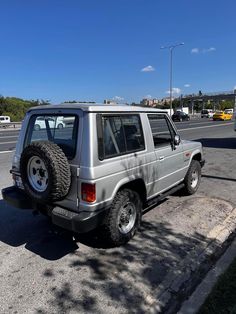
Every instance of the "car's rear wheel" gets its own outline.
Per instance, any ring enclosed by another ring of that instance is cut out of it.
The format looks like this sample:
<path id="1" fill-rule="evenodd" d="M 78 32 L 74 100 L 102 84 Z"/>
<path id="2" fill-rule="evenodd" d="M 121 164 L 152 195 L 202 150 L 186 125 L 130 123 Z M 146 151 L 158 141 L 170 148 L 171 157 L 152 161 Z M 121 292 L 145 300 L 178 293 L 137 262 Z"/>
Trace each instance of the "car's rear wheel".
<path id="1" fill-rule="evenodd" d="M 105 239 L 111 244 L 115 246 L 121 245 L 129 241 L 133 237 L 139 226 L 141 221 L 141 217 L 142 205 L 140 198 L 137 192 L 127 189 L 125 189 L 118 192 L 105 218 L 103 228 L 103 234 Z"/>
<path id="2" fill-rule="evenodd" d="M 37 131 L 39 131 L 41 129 L 40 125 L 36 124 L 34 126 L 34 130 Z"/>
<path id="3" fill-rule="evenodd" d="M 201 166 L 198 160 L 193 160 L 192 161 L 189 168 L 184 180 L 184 184 L 185 184 L 184 190 L 186 194 L 190 195 L 194 194 L 197 190 L 200 184 L 201 176 Z"/>
<path id="4" fill-rule="evenodd" d="M 63 129 L 63 127 L 64 127 L 62 123 L 59 123 L 57 127 L 59 129 Z"/>

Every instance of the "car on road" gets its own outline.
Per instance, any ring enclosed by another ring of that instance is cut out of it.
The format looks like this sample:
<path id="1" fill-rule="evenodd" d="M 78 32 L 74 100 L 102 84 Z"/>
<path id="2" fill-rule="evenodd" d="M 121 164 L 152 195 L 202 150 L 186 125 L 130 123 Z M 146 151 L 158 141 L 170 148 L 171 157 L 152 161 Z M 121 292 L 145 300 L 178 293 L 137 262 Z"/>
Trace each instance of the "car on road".
<path id="1" fill-rule="evenodd" d="M 37 130 L 46 129 L 46 123 L 49 123 L 49 126 L 52 128 L 56 128 L 61 129 L 65 127 L 65 124 L 63 120 L 63 117 L 57 116 L 59 117 L 55 117 L 51 116 L 53 117 L 48 117 L 47 121 L 46 119 L 45 121 L 45 117 L 37 117 L 36 121 L 35 122 L 34 129 Z"/>
<path id="2" fill-rule="evenodd" d="M 176 111 L 172 116 L 172 120 L 175 121 L 180 121 L 178 122 L 184 121 L 188 121 L 190 120 L 190 116 L 186 113 L 182 111 Z"/>
<path id="3" fill-rule="evenodd" d="M 233 114 L 234 113 L 234 109 L 232 108 L 228 109 L 225 109 L 224 112 L 227 113 Z"/>
<path id="4" fill-rule="evenodd" d="M 180 189 L 184 190 L 185 194 L 194 194 L 199 187 L 201 176 L 201 168 L 204 164 L 202 146 L 200 142 L 186 141 L 181 139 L 175 126 L 165 111 L 151 108 L 111 105 L 91 105 L 81 104 L 63 104 L 56 106 L 40 106 L 29 110 L 23 122 L 11 169 L 14 185 L 1 190 L 5 201 L 18 208 L 33 209 L 49 216 L 54 224 L 77 233 L 84 232 L 96 229 L 98 233 L 112 245 L 122 245 L 131 239 L 139 227 L 143 211 L 148 209 L 168 195 Z M 56 124 L 49 123 L 51 118 L 55 120 L 59 118 L 70 122 L 66 128 L 58 129 Z M 44 119 L 45 130 L 36 130 L 35 125 L 39 119 Z"/>
<path id="5" fill-rule="evenodd" d="M 234 131 L 236 131 L 236 115 L 235 111 L 233 116 L 234 120 Z"/>
<path id="6" fill-rule="evenodd" d="M 220 120 L 224 121 L 227 120 L 231 120 L 233 116 L 233 114 L 232 113 L 228 113 L 224 111 L 216 111 L 213 116 L 213 121 Z"/>
<path id="7" fill-rule="evenodd" d="M 8 116 L 0 116 L 0 128 L 2 124 L 3 127 L 9 126 L 8 125 L 11 121 L 10 122 L 10 117 Z"/>
<path id="8" fill-rule="evenodd" d="M 212 118 L 214 114 L 213 110 L 209 109 L 204 109 L 202 110 L 201 111 L 201 118 Z"/>

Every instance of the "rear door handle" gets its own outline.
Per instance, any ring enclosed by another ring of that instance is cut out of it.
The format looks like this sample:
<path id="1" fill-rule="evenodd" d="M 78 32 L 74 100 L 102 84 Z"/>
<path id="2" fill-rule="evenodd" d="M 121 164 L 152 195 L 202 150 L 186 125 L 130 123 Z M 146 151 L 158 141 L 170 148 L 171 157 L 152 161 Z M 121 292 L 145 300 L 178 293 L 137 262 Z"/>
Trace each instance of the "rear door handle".
<path id="1" fill-rule="evenodd" d="M 160 156 L 159 159 L 160 161 L 164 160 L 165 157 L 164 156 Z"/>

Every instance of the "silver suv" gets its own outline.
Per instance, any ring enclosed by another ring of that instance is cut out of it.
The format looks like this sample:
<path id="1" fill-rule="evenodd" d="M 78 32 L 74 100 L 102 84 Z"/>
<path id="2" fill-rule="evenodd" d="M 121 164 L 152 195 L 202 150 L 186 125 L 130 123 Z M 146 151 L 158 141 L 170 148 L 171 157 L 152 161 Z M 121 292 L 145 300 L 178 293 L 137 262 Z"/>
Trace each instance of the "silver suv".
<path id="1" fill-rule="evenodd" d="M 180 189 L 184 189 L 186 194 L 194 194 L 198 188 L 201 176 L 201 168 L 204 164 L 201 143 L 181 140 L 173 123 L 165 111 L 150 108 L 123 106 L 76 104 L 64 104 L 55 106 L 41 106 L 29 110 L 23 122 L 16 149 L 11 172 L 14 180 L 14 185 L 2 190 L 3 198 L 12 205 L 19 208 L 27 208 L 39 211 L 51 217 L 53 223 L 62 227 L 80 233 L 96 229 L 113 245 L 120 245 L 131 239 L 140 225 L 142 212 L 168 195 Z M 40 123 L 41 128 L 36 127 Z"/>

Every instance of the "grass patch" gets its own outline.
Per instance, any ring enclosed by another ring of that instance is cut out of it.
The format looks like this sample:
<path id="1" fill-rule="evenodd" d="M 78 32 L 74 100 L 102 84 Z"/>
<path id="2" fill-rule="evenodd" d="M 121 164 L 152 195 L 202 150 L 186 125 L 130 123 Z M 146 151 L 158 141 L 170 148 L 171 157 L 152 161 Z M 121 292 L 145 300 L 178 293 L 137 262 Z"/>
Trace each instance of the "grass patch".
<path id="1" fill-rule="evenodd" d="M 220 276 L 216 284 L 210 294 L 207 298 L 197 314 L 208 314 L 212 313 L 223 314 L 236 313 L 236 258 L 228 268 L 225 273 Z"/>

